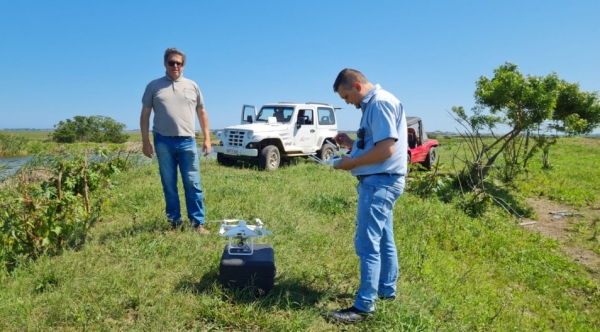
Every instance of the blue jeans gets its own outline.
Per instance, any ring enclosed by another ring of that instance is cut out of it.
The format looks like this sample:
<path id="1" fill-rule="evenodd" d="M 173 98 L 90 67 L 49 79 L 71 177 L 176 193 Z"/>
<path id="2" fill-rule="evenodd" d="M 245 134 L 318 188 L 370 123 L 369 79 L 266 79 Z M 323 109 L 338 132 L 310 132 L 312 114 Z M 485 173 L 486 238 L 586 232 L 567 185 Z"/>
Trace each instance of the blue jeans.
<path id="1" fill-rule="evenodd" d="M 354 304 L 357 309 L 367 312 L 375 311 L 375 301 L 378 295 L 384 297 L 396 296 L 396 284 L 398 277 L 398 261 L 397 250 L 394 239 L 393 224 L 393 208 L 397 199 L 402 195 L 404 189 L 405 177 L 396 175 L 371 175 L 360 180 L 357 186 L 358 198 L 356 229 L 354 241 L 356 253 L 360 260 L 360 286 Z"/>
<path id="2" fill-rule="evenodd" d="M 205 211 L 203 199 L 203 192 L 200 181 L 198 150 L 195 137 L 169 137 L 154 133 L 154 147 L 158 161 L 161 179 L 166 205 L 166 214 L 169 221 L 176 224 L 181 223 L 181 212 L 177 180 L 178 182 L 177 166 L 182 174 L 182 180 L 188 217 L 193 227 L 203 225 L 205 221 Z"/>

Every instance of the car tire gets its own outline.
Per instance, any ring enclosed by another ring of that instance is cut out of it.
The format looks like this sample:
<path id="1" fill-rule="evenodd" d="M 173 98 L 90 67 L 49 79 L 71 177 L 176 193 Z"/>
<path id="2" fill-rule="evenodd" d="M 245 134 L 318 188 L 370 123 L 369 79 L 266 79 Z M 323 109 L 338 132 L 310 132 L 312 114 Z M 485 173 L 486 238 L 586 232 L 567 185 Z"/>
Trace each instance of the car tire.
<path id="1" fill-rule="evenodd" d="M 426 159 L 423 163 L 423 165 L 426 169 L 430 170 L 433 165 L 435 164 L 437 156 L 435 147 L 431 147 L 428 152 L 427 155 Z"/>
<path id="2" fill-rule="evenodd" d="M 234 164 L 235 162 L 235 161 L 226 157 L 225 157 L 223 153 L 217 153 L 217 160 L 218 164 L 225 166 L 230 166 Z"/>
<path id="3" fill-rule="evenodd" d="M 333 147 L 326 143 L 322 146 L 321 150 L 319 150 L 318 155 L 319 158 L 324 161 L 327 161 L 335 156 L 335 152 Z"/>
<path id="4" fill-rule="evenodd" d="M 279 167 L 281 159 L 279 151 L 277 147 L 273 145 L 268 145 L 261 150 L 259 157 L 259 169 L 261 170 L 274 171 Z"/>

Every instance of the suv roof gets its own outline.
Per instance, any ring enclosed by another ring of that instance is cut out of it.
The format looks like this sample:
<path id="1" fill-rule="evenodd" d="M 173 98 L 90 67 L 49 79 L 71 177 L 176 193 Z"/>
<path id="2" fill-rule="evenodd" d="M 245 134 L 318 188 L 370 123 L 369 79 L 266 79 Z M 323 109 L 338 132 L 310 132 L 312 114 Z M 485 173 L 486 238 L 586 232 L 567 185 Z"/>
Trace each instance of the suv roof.
<path id="1" fill-rule="evenodd" d="M 292 102 L 282 101 L 284 102 L 270 103 L 265 104 L 262 106 L 274 105 L 276 104 L 279 105 L 283 104 L 288 105 L 319 105 L 328 106 L 333 108 L 333 106 L 331 104 L 318 102 L 310 102 L 302 103 Z"/>
<path id="2" fill-rule="evenodd" d="M 420 117 L 410 116 L 406 116 L 407 124 L 408 126 L 413 125 L 417 123 L 421 120 Z"/>

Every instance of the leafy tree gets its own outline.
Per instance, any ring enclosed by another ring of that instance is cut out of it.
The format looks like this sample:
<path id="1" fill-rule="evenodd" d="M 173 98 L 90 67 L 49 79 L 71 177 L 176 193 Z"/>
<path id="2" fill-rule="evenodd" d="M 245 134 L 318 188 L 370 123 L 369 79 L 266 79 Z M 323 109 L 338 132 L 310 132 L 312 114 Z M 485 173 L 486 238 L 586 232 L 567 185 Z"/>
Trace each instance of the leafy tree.
<path id="1" fill-rule="evenodd" d="M 127 125 L 117 122 L 110 117 L 102 116 L 76 116 L 71 120 L 61 121 L 54 126 L 55 130 L 50 136 L 51 140 L 61 143 L 88 142 L 96 142 L 101 143 L 105 142 L 116 143 L 123 143 L 128 139 L 128 135 L 121 133 Z"/>
<path id="2" fill-rule="evenodd" d="M 483 76 L 478 79 L 474 95 L 476 104 L 472 109 L 473 114 L 468 116 L 463 107 L 452 107 L 454 119 L 466 129 L 461 135 L 468 146 L 464 161 L 466 167 L 461 173 L 461 179 L 477 192 L 485 192 L 485 180 L 491 169 L 498 169 L 500 178 L 504 183 L 510 183 L 525 172 L 530 158 L 541 149 L 545 168 L 549 167 L 548 158 L 550 147 L 555 144 L 560 134 L 575 135 L 591 133 L 600 123 L 600 98 L 597 92 L 581 92 L 578 84 L 563 81 L 554 73 L 544 76 L 523 75 L 516 64 L 507 62 L 494 70 L 493 79 Z M 495 130 L 501 125 L 508 126 L 508 132 L 502 135 L 497 135 Z"/>
<path id="3" fill-rule="evenodd" d="M 563 82 L 562 90 L 560 90 L 552 120 L 555 120 L 554 128 L 569 135 L 587 134 L 592 132 L 600 122 L 600 105 L 598 92 L 584 92 L 579 90 L 579 84 L 575 83 L 569 83 Z"/>

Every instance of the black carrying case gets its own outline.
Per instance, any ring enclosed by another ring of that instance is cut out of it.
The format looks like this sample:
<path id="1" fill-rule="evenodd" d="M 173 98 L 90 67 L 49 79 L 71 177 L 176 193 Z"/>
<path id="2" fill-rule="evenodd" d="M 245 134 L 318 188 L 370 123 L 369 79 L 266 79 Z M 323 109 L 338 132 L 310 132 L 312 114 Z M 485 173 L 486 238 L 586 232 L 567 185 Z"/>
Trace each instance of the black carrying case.
<path id="1" fill-rule="evenodd" d="M 272 245 L 268 244 L 254 244 L 253 254 L 249 255 L 233 255 L 228 253 L 228 245 L 226 245 L 221 259 L 219 280 L 224 287 L 235 288 L 252 287 L 259 291 L 259 293 L 268 293 L 273 289 L 276 270 L 274 260 L 274 251 Z"/>

